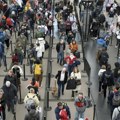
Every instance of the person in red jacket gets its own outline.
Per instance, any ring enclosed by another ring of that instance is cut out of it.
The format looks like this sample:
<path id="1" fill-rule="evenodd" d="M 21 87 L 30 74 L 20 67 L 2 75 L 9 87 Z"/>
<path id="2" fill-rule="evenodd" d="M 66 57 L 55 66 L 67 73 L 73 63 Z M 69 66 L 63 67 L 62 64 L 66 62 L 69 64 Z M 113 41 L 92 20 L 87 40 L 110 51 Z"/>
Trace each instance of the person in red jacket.
<path id="1" fill-rule="evenodd" d="M 73 66 L 74 63 L 77 58 L 75 58 L 77 57 L 72 54 L 74 53 L 70 53 L 70 55 L 67 55 L 64 60 L 65 60 L 68 65 L 68 71 L 69 75 L 70 75 L 74 67 Z"/>

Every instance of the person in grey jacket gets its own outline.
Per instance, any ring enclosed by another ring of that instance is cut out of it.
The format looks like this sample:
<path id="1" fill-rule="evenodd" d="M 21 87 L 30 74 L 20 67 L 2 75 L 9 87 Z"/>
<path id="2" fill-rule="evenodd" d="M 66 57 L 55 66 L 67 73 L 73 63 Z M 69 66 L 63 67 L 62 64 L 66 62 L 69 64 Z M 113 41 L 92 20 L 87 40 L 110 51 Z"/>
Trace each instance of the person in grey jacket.
<path id="1" fill-rule="evenodd" d="M 30 110 L 25 116 L 24 120 L 31 120 L 35 119 L 36 120 L 40 120 L 40 114 L 39 116 L 40 113 L 36 111 L 36 107 L 35 104 L 31 104 L 31 109 Z"/>
<path id="2" fill-rule="evenodd" d="M 120 113 L 120 106 L 116 108 L 115 108 L 112 115 L 112 120 L 116 120 L 118 116 Z"/>
<path id="3" fill-rule="evenodd" d="M 79 93 L 77 97 L 75 99 L 74 104 L 76 108 L 76 110 L 75 119 L 73 120 L 78 120 L 79 118 L 83 118 L 84 120 L 84 113 L 87 107 L 87 103 L 84 97 L 83 98 L 83 93 Z"/>

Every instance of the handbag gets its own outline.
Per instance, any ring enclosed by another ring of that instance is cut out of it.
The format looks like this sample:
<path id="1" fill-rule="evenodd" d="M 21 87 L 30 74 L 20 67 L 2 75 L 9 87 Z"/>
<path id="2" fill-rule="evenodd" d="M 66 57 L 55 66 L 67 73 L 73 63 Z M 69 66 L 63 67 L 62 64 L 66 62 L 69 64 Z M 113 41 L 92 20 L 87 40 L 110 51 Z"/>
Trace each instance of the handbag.
<path id="1" fill-rule="evenodd" d="M 76 85 L 81 85 L 81 80 L 76 80 Z"/>
<path id="2" fill-rule="evenodd" d="M 76 80 L 74 79 L 70 79 L 67 81 L 66 90 L 76 89 Z"/>

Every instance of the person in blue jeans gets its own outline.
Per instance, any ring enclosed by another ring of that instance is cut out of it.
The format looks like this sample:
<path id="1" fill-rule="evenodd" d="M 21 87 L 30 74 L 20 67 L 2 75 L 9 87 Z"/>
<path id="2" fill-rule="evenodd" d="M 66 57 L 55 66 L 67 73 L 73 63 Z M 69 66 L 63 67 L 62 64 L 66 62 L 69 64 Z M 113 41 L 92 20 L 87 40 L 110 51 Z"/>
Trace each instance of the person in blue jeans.
<path id="1" fill-rule="evenodd" d="M 2 42 L 0 42 L 0 66 L 2 65 L 1 61 L 2 63 L 2 59 L 5 67 L 5 59 L 4 50 L 4 46 Z"/>
<path id="2" fill-rule="evenodd" d="M 64 40 L 62 40 L 58 43 L 57 43 L 56 47 L 57 55 L 57 63 L 60 63 L 58 64 L 63 65 L 64 56 L 65 44 Z"/>
<path id="3" fill-rule="evenodd" d="M 61 89 L 62 91 L 62 95 L 64 95 L 64 85 L 66 84 L 68 77 L 68 71 L 67 73 L 66 68 L 61 69 L 63 70 L 58 71 L 57 75 L 54 77 L 57 79 L 58 89 L 58 98 L 59 100 L 61 93 Z"/>
<path id="4" fill-rule="evenodd" d="M 79 93 L 77 97 L 75 99 L 74 104 L 76 109 L 75 118 L 74 120 L 79 120 L 81 118 L 85 119 L 84 118 L 84 114 L 87 107 L 87 103 L 84 97 L 83 98 L 83 93 Z"/>

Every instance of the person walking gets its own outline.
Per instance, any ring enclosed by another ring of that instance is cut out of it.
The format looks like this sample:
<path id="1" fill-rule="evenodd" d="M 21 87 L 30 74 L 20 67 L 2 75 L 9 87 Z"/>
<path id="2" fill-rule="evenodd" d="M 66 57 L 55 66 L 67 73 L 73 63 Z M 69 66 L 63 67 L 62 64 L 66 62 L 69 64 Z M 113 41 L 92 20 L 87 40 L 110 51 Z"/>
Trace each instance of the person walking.
<path id="1" fill-rule="evenodd" d="M 105 99 L 106 97 L 106 91 L 108 86 L 108 88 L 109 92 L 108 90 L 109 94 L 108 92 L 109 95 L 112 90 L 112 88 L 114 84 L 114 79 L 113 74 L 111 69 L 111 65 L 109 64 L 107 67 L 105 72 L 103 73 L 102 78 L 102 84 L 104 85 L 102 85 L 104 96 Z"/>
<path id="2" fill-rule="evenodd" d="M 62 88 L 62 95 L 64 95 L 64 85 L 66 84 L 68 77 L 68 71 L 67 73 L 66 68 L 61 69 L 63 70 L 59 70 L 55 77 L 57 79 L 58 89 L 58 100 L 60 98 L 61 90 Z"/>
<path id="3" fill-rule="evenodd" d="M 16 89 L 15 85 L 13 85 L 10 81 L 6 81 L 6 82 L 3 86 L 2 88 L 4 92 L 6 103 L 8 108 L 8 112 L 11 110 L 12 113 L 15 114 L 14 105 L 16 101 L 17 97 L 17 87 Z"/>
<path id="4" fill-rule="evenodd" d="M 76 85 L 76 89 L 72 90 L 72 98 L 74 98 L 74 94 L 75 92 L 78 93 L 81 90 L 81 72 L 79 71 L 78 67 L 74 67 L 73 71 L 72 72 L 70 76 L 74 78 L 77 81 L 79 81 L 79 84 Z M 77 83 L 78 83 L 78 82 Z"/>
<path id="5" fill-rule="evenodd" d="M 112 115 L 112 120 L 119 120 L 120 118 L 120 105 L 119 107 L 115 108 Z"/>
<path id="6" fill-rule="evenodd" d="M 84 120 L 84 115 L 87 105 L 87 103 L 84 97 L 83 98 L 83 93 L 79 93 L 77 97 L 75 99 L 74 104 L 76 109 L 75 118 L 74 120 L 78 120 L 79 118 L 83 118 Z"/>
<path id="7" fill-rule="evenodd" d="M 62 39 L 59 43 L 58 42 L 56 46 L 57 56 L 57 63 L 60 63 L 61 66 L 63 64 L 64 56 L 64 52 L 66 45 L 65 47 L 65 43 Z"/>
<path id="8" fill-rule="evenodd" d="M 101 90 L 102 84 L 102 78 L 103 72 L 107 71 L 106 70 L 106 66 L 104 65 L 103 64 L 98 73 L 99 85 L 99 94 L 103 93 L 102 92 Z"/>
<path id="9" fill-rule="evenodd" d="M 70 120 L 71 119 L 71 115 L 69 107 L 61 102 L 59 102 L 58 104 L 57 102 L 57 107 L 55 108 L 55 112 L 56 120 Z"/>

